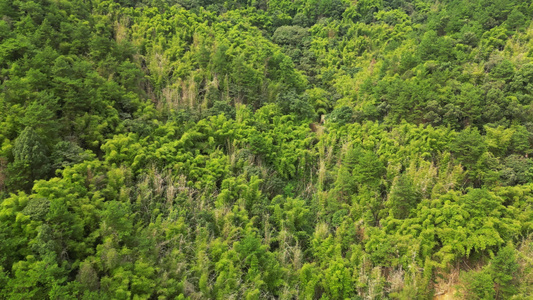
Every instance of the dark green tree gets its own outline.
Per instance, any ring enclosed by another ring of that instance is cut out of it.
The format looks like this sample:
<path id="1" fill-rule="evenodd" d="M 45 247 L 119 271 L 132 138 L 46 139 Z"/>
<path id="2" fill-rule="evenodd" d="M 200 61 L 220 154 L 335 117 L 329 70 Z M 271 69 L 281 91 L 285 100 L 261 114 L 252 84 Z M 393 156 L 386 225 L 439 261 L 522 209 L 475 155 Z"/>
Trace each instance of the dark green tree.
<path id="1" fill-rule="evenodd" d="M 517 293 L 516 283 L 517 277 L 517 272 L 519 267 L 517 262 L 515 250 L 512 244 L 509 244 L 501 248 L 495 258 L 491 261 L 490 272 L 495 283 L 495 290 L 496 292 L 495 299 L 507 299 Z"/>
<path id="2" fill-rule="evenodd" d="M 50 173 L 51 167 L 49 161 L 49 151 L 47 147 L 35 130 L 31 127 L 26 127 L 15 141 L 13 149 L 13 153 L 14 161 L 9 164 L 8 169 L 9 178 L 8 181 L 8 188 L 13 191 L 20 190 L 30 191 L 34 180 L 46 178 Z"/>

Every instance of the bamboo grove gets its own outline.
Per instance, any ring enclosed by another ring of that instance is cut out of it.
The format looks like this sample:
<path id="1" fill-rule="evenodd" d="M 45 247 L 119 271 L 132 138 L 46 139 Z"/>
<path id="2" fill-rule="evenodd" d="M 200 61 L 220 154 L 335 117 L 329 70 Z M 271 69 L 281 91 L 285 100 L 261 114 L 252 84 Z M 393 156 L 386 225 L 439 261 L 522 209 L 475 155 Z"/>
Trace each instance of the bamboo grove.
<path id="1" fill-rule="evenodd" d="M 430 299 L 448 288 L 459 299 L 531 299 L 533 288 L 533 4 L 525 0 L 248 0 L 0 0 L 0 299 Z"/>

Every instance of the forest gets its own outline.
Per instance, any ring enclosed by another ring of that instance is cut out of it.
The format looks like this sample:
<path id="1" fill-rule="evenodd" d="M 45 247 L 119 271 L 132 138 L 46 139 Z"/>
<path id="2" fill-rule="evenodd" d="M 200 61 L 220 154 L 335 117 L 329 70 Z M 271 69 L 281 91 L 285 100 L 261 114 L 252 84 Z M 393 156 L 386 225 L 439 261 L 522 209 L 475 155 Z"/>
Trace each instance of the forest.
<path id="1" fill-rule="evenodd" d="M 523 0 L 0 0 L 0 299 L 136 299 L 442 299 L 533 299 L 533 2 Z"/>

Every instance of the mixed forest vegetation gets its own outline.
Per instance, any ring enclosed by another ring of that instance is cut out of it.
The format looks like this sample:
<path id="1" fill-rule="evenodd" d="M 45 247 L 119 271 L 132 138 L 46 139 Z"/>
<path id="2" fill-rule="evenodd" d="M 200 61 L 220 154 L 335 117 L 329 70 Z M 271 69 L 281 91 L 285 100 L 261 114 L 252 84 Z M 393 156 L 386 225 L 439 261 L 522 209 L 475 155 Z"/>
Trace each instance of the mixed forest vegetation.
<path id="1" fill-rule="evenodd" d="M 524 0 L 101 0 L 0 0 L 0 299 L 430 299 L 450 285 L 459 299 L 532 299 L 533 288 L 533 3 Z"/>

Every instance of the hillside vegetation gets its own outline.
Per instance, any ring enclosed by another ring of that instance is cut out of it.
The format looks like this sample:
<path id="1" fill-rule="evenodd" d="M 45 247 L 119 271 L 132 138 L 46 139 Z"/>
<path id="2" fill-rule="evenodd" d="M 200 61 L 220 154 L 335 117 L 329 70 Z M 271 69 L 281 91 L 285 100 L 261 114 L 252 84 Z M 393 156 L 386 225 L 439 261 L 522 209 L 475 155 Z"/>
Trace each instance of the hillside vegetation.
<path id="1" fill-rule="evenodd" d="M 0 0 L 0 299 L 432 299 L 453 274 L 460 274 L 452 283 L 458 299 L 532 299 L 533 288 L 533 4 L 526 0 L 227 0 Z"/>

